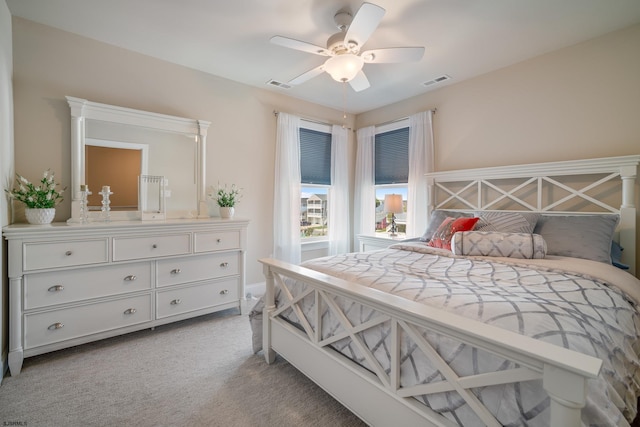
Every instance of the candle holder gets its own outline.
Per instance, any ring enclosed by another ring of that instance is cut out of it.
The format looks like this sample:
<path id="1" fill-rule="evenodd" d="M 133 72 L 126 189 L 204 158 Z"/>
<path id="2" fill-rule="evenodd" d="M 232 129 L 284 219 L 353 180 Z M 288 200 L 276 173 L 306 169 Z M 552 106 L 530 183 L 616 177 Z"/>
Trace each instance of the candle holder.
<path id="1" fill-rule="evenodd" d="M 85 224 L 89 223 L 88 196 L 92 194 L 88 186 L 84 184 L 80 186 L 80 223 Z"/>
<path id="2" fill-rule="evenodd" d="M 110 191 L 110 186 L 103 186 L 102 191 L 98 194 L 102 194 L 101 219 L 105 222 L 110 222 L 110 201 L 109 197 L 114 193 Z"/>

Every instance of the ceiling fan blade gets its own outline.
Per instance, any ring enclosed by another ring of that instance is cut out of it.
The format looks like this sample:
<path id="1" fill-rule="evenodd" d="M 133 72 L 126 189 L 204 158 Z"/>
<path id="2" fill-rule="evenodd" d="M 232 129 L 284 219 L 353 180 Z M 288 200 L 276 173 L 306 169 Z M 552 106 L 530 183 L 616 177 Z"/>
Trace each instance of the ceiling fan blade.
<path id="1" fill-rule="evenodd" d="M 367 78 L 362 70 L 360 70 L 358 74 L 353 79 L 349 81 L 349 83 L 354 90 L 354 91 L 359 92 L 366 89 L 370 87 L 370 84 Z"/>
<path id="2" fill-rule="evenodd" d="M 394 48 L 376 49 L 365 51 L 361 55 L 365 63 L 389 63 L 412 62 L 419 61 L 423 56 L 425 49 L 424 47 L 402 47 L 398 48 Z"/>
<path id="3" fill-rule="evenodd" d="M 324 64 L 321 65 L 302 74 L 287 82 L 292 85 L 298 85 L 307 81 L 323 73 L 324 71 Z"/>
<path id="4" fill-rule="evenodd" d="M 353 41 L 359 46 L 363 46 L 380 23 L 385 13 L 385 9 L 374 4 L 365 2 L 360 6 L 347 30 L 344 41 L 346 45 Z"/>
<path id="5" fill-rule="evenodd" d="M 285 47 L 306 52 L 318 55 L 325 56 L 331 56 L 331 52 L 324 48 L 313 44 L 298 40 L 281 36 L 273 36 L 270 40 L 271 43 Z"/>

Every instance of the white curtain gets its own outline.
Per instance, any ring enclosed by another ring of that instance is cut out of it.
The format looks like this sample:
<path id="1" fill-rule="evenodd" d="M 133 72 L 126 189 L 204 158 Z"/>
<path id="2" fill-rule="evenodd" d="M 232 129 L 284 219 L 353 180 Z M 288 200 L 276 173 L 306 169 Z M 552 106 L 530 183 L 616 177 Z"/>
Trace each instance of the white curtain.
<path id="1" fill-rule="evenodd" d="M 427 224 L 428 191 L 425 173 L 433 171 L 434 159 L 434 151 L 432 121 L 432 111 L 426 111 L 409 116 L 409 173 L 408 180 L 407 225 L 406 233 L 408 237 L 414 237 L 422 235 L 426 228 Z"/>
<path id="2" fill-rule="evenodd" d="M 300 118 L 292 115 L 279 112 L 277 122 L 274 200 L 274 251 L 273 256 L 278 259 L 299 265 L 301 259 L 300 228 L 300 202 L 301 184 L 299 136 Z"/>
<path id="3" fill-rule="evenodd" d="M 328 223 L 329 221 L 329 255 L 333 255 L 349 252 L 350 245 L 349 220 L 348 161 L 348 137 L 347 130 L 341 126 L 337 125 L 332 125 L 331 153 L 331 186 L 329 190 Z"/>
<path id="4" fill-rule="evenodd" d="M 357 149 L 355 179 L 354 216 L 354 232 L 356 236 L 359 234 L 365 234 L 372 235 L 375 231 L 375 204 L 374 155 L 375 133 L 375 125 L 363 128 L 357 130 Z"/>

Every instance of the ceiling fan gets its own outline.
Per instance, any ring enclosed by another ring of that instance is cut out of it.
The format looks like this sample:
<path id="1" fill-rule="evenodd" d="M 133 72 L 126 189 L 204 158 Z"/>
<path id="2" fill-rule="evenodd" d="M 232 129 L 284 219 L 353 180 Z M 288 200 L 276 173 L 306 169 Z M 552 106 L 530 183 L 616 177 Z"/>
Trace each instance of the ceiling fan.
<path id="1" fill-rule="evenodd" d="M 340 31 L 328 38 L 326 48 L 302 41 L 282 36 L 275 36 L 270 39 L 270 43 L 322 56 L 329 57 L 323 64 L 300 75 L 288 82 L 292 85 L 298 85 L 325 72 L 329 73 L 334 80 L 341 82 L 348 82 L 356 92 L 369 88 L 370 84 L 362 69 L 365 64 L 412 62 L 419 61 L 424 53 L 424 47 L 405 47 L 374 49 L 360 52 L 360 50 L 378 26 L 386 10 L 374 4 L 365 2 L 360 7 L 354 16 L 344 11 L 339 11 L 333 18 Z"/>

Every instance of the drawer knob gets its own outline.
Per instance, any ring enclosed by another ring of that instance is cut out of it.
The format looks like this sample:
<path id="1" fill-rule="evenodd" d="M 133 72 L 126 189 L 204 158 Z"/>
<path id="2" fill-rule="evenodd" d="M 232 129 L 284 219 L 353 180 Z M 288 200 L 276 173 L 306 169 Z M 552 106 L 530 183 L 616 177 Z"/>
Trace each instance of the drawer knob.
<path id="1" fill-rule="evenodd" d="M 171 305 L 176 305 L 181 304 L 181 300 L 179 299 L 175 299 L 170 302 Z"/>
<path id="2" fill-rule="evenodd" d="M 218 238 L 217 241 L 217 243 L 221 243 L 221 238 Z"/>
<path id="3" fill-rule="evenodd" d="M 70 256 L 74 253 L 71 251 L 66 251 L 65 254 L 66 256 Z"/>
<path id="4" fill-rule="evenodd" d="M 224 268 L 228 267 L 228 262 L 224 262 L 219 265 L 221 266 L 219 267 Z"/>
<path id="5" fill-rule="evenodd" d="M 136 313 L 137 310 L 134 308 L 130 308 L 124 311 L 125 316 L 126 315 L 130 315 Z"/>
<path id="6" fill-rule="evenodd" d="M 179 274 L 181 273 L 181 269 L 180 268 L 176 268 L 176 269 L 171 270 L 171 274 Z"/>
<path id="7" fill-rule="evenodd" d="M 226 289 L 222 290 L 220 292 L 221 295 L 225 295 L 229 293 L 230 292 Z"/>
<path id="8" fill-rule="evenodd" d="M 152 247 L 154 249 L 156 249 L 158 247 L 157 244 L 153 244 Z"/>
<path id="9" fill-rule="evenodd" d="M 64 286 L 62 285 L 55 285 L 48 288 L 49 293 L 50 292 L 58 292 L 64 290 Z"/>
<path id="10" fill-rule="evenodd" d="M 133 281 L 137 280 L 137 276 L 135 275 L 129 275 L 124 278 L 125 281 Z"/>
<path id="11" fill-rule="evenodd" d="M 64 327 L 64 325 L 63 323 L 57 322 L 58 323 L 51 324 L 48 328 L 48 330 L 55 330 L 60 329 Z"/>

